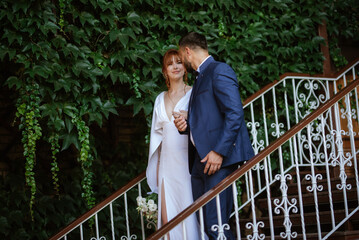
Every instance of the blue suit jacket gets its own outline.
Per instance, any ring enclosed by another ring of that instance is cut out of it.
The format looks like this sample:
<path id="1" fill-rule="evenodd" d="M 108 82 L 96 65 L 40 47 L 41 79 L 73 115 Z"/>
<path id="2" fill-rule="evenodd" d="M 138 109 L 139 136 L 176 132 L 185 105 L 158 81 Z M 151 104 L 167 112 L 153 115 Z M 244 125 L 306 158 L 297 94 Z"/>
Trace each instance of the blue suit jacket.
<path id="1" fill-rule="evenodd" d="M 242 162 L 248 160 L 255 155 L 254 153 L 244 119 L 244 114 L 241 99 L 239 94 L 238 83 L 235 73 L 231 67 L 224 63 L 215 61 L 213 57 L 209 57 L 200 67 L 198 76 L 196 82 L 193 87 L 189 105 L 188 124 L 188 129 L 192 134 L 196 149 L 201 159 L 202 159 L 212 150 L 224 156 L 222 165 L 223 167 Z M 189 166 L 191 171 L 195 157 L 195 149 L 189 139 Z"/>

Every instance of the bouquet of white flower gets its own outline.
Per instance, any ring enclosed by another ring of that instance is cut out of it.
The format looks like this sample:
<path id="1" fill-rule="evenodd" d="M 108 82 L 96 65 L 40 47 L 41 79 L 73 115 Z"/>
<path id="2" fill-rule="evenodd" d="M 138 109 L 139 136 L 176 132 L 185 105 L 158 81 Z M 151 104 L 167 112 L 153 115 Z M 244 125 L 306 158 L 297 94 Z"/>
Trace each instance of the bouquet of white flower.
<path id="1" fill-rule="evenodd" d="M 139 196 L 136 198 L 137 204 L 137 208 L 138 212 L 142 212 L 142 213 L 146 218 L 146 220 L 155 224 L 157 223 L 158 212 L 157 205 L 155 202 L 155 200 L 153 198 L 157 197 L 157 194 L 153 194 L 151 195 L 150 195 L 146 198 Z"/>

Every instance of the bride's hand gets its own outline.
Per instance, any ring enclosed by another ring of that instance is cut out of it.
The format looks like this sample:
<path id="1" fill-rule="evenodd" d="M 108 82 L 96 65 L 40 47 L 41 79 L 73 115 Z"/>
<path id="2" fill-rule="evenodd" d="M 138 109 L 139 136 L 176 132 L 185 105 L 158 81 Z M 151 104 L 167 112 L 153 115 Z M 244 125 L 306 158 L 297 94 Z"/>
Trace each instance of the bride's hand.
<path id="1" fill-rule="evenodd" d="M 184 110 L 180 110 L 180 112 L 177 112 L 173 111 L 173 116 L 176 118 L 180 116 L 183 116 L 187 121 L 188 112 Z"/>

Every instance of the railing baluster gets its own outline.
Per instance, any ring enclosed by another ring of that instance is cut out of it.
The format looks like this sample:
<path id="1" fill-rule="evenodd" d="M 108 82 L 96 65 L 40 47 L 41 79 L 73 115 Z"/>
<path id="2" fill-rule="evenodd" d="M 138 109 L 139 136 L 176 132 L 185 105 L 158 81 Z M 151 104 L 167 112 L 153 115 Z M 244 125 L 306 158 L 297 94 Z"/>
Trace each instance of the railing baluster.
<path id="1" fill-rule="evenodd" d="M 261 98 L 262 104 L 262 111 L 263 115 L 264 129 L 266 144 L 267 147 L 269 145 L 268 130 L 267 125 L 267 121 L 265 107 L 264 95 L 263 94 Z M 274 180 L 273 179 L 272 173 L 271 164 L 268 164 L 269 180 L 270 181 Z M 268 163 L 270 163 L 271 162 L 270 157 L 270 155 L 268 155 L 266 159 L 267 159 Z"/>
<path id="2" fill-rule="evenodd" d="M 127 196 L 127 192 L 125 192 L 124 195 L 125 212 L 126 226 L 127 234 L 127 238 L 130 239 L 130 229 L 129 225 L 128 212 L 128 207 Z"/>
<path id="3" fill-rule="evenodd" d="M 290 120 L 289 109 L 287 96 L 286 81 L 285 79 L 283 82 L 283 85 L 285 89 L 284 94 L 285 103 L 286 115 L 287 125 L 287 129 L 288 131 L 291 127 Z M 290 139 L 289 142 L 290 154 L 291 160 L 291 164 L 293 167 L 294 163 L 293 152 L 292 139 Z"/>
<path id="4" fill-rule="evenodd" d="M 235 219 L 236 227 L 237 239 L 239 240 L 241 239 L 240 226 L 238 210 L 238 193 L 236 185 L 236 181 L 235 180 L 232 184 L 233 199 L 234 203 L 234 207 Z"/>
<path id="5" fill-rule="evenodd" d="M 344 87 L 348 86 L 347 85 L 346 75 L 344 73 L 343 77 Z"/>
<path id="6" fill-rule="evenodd" d="M 297 123 L 299 122 L 299 118 L 298 114 L 299 112 L 297 100 L 297 89 L 296 82 L 294 78 L 292 78 L 293 96 L 294 101 L 295 117 L 295 123 Z M 302 157 L 302 152 L 301 148 L 298 149 L 300 154 L 299 155 L 299 163 L 302 164 L 303 164 Z M 296 136 L 298 143 L 299 148 L 301 145 L 300 134 L 300 131 Z"/>
<path id="7" fill-rule="evenodd" d="M 200 227 L 201 237 L 202 240 L 205 240 L 205 237 L 204 224 L 203 211 L 203 207 L 200 207 L 199 212 Z"/>
<path id="8" fill-rule="evenodd" d="M 274 228 L 273 219 L 273 213 L 271 196 L 270 189 L 270 181 L 268 171 L 270 171 L 269 165 L 270 165 L 270 161 L 269 162 L 268 159 L 269 158 L 265 158 L 264 161 L 264 169 L 266 186 L 267 200 L 268 209 L 269 221 L 270 231 L 271 235 L 271 239 L 274 240 L 275 238 Z"/>
<path id="9" fill-rule="evenodd" d="M 98 219 L 98 213 L 97 215 L 96 213 L 95 218 L 96 232 L 97 240 L 101 239 L 100 238 L 99 228 Z"/>
<path id="10" fill-rule="evenodd" d="M 359 122 L 359 108 L 358 93 L 358 88 L 355 88 L 354 90 L 355 94 L 356 106 L 357 119 Z"/>
<path id="11" fill-rule="evenodd" d="M 280 189 L 282 193 L 282 199 L 281 203 L 278 198 L 275 201 L 276 208 L 275 210 L 277 214 L 279 214 L 281 209 L 283 210 L 284 218 L 283 226 L 285 227 L 285 232 L 286 233 L 282 232 L 280 237 L 289 239 L 292 237 L 296 237 L 296 232 L 291 233 L 291 228 L 292 224 L 289 217 L 290 210 L 294 209 L 295 208 L 294 204 L 296 203 L 290 204 L 287 195 L 287 188 L 286 178 L 291 179 L 291 175 L 285 173 L 283 162 L 283 158 L 282 145 L 278 147 L 279 163 L 279 167 L 280 173 L 276 175 L 276 179 L 280 181 Z M 280 123 L 279 125 L 277 112 L 276 95 L 273 87 L 273 95 L 275 122 L 274 126 L 276 127 L 275 132 L 273 135 L 278 138 L 282 135 L 280 128 Z"/>
<path id="12" fill-rule="evenodd" d="M 302 186 L 301 181 L 299 164 L 298 159 L 298 152 L 297 147 L 296 136 L 293 136 L 294 150 L 294 154 L 295 168 L 297 180 L 298 195 L 299 203 L 300 213 L 302 228 L 302 236 L 303 240 L 306 240 L 307 237 L 306 234 L 305 222 L 304 213 L 303 199 L 302 192 Z"/>
<path id="13" fill-rule="evenodd" d="M 248 172 L 246 172 L 245 175 L 246 192 L 247 196 L 247 201 L 249 204 L 250 200 L 250 194 L 249 190 L 250 191 L 249 187 L 249 183 Z"/>
<path id="14" fill-rule="evenodd" d="M 115 233 L 114 226 L 113 211 L 113 207 L 111 202 L 110 204 L 110 213 L 111 225 L 112 239 L 115 240 Z"/>
<path id="15" fill-rule="evenodd" d="M 141 227 L 142 239 L 145 239 L 145 229 L 143 215 L 142 210 L 140 213 L 141 223 Z M 141 183 L 142 182 L 138 183 L 138 187 L 139 197 L 142 197 L 141 188 Z"/>
<path id="16" fill-rule="evenodd" d="M 317 179 L 321 179 L 320 174 L 316 175 L 315 173 L 314 166 L 313 154 L 312 147 L 312 138 L 311 131 L 312 125 L 309 124 L 307 127 L 307 133 L 309 149 L 310 162 L 311 170 L 311 176 L 310 174 L 306 175 L 306 179 L 312 181 L 312 185 L 310 188 L 308 185 L 307 189 L 309 192 L 313 192 L 315 207 L 316 218 L 317 224 L 317 228 L 318 238 L 320 239 L 322 238 L 321 233 L 321 229 L 319 212 L 318 197 L 317 191 L 321 189 L 317 184 Z"/>
<path id="17" fill-rule="evenodd" d="M 264 223 L 262 222 L 258 222 L 257 224 L 257 219 L 256 215 L 255 208 L 254 189 L 252 178 L 252 170 L 251 168 L 248 172 L 249 176 L 250 194 L 249 196 L 250 200 L 251 207 L 252 213 L 252 218 L 253 222 L 251 223 L 248 222 L 246 225 L 246 228 L 249 229 L 252 227 L 253 232 L 251 237 L 247 239 L 257 239 L 260 237 L 259 232 L 259 227 L 264 227 Z"/>
<path id="18" fill-rule="evenodd" d="M 346 177 L 345 169 L 346 161 L 344 155 L 343 149 L 342 130 L 340 124 L 341 124 L 341 120 L 339 112 L 339 106 L 338 101 L 335 105 L 335 109 L 336 131 L 336 137 L 337 153 L 338 155 L 337 160 L 334 156 L 332 165 L 335 166 L 335 164 L 339 164 L 340 170 L 341 186 L 337 187 L 339 190 L 343 190 L 343 194 L 345 211 L 345 215 L 348 216 L 347 194 L 346 191 L 346 181 L 347 175 Z"/>
<path id="19" fill-rule="evenodd" d="M 80 228 L 80 232 L 81 240 L 83 240 L 83 226 L 81 223 Z"/>
<path id="20" fill-rule="evenodd" d="M 351 107 L 350 94 L 347 94 L 345 98 L 346 107 L 347 125 L 349 134 L 351 150 L 352 150 L 351 152 L 353 160 L 353 165 L 349 166 L 348 164 L 349 167 L 354 167 L 354 169 L 357 162 L 356 151 L 354 135 L 352 120 L 352 111 Z M 358 198 L 359 200 L 359 192 L 357 189 Z M 358 174 L 356 171 L 356 175 Z M 355 118 L 355 115 L 354 116 Z"/>
<path id="21" fill-rule="evenodd" d="M 253 137 L 253 145 L 252 143 L 255 155 L 256 154 L 265 147 L 263 145 L 258 138 L 258 133 L 256 129 L 257 126 L 259 126 L 259 123 L 255 122 L 254 112 L 253 108 L 253 104 L 251 102 L 250 107 L 251 116 L 251 120 L 250 124 L 252 128 L 251 133 Z M 263 188 L 261 187 L 260 168 L 260 163 L 258 163 L 257 167 L 256 165 L 257 177 L 257 181 L 258 187 L 259 189 Z"/>
<path id="22" fill-rule="evenodd" d="M 222 223 L 221 209 L 219 193 L 218 195 L 217 193 L 216 198 L 216 206 L 217 214 L 218 226 L 215 225 L 211 226 L 211 230 L 214 231 L 217 229 L 218 233 L 218 238 L 216 239 L 220 239 L 223 240 L 225 238 L 224 231 L 224 227 L 225 227 Z M 229 224 L 224 224 L 227 225 Z"/>
<path id="23" fill-rule="evenodd" d="M 358 204 L 359 206 L 359 186 L 358 165 L 357 161 L 354 161 L 355 176 L 356 182 L 357 192 Z M 359 122 L 359 108 L 358 93 L 357 88 L 354 89 L 355 93 L 355 97 L 356 111 L 357 115 L 356 117 L 358 124 Z M 353 67 L 353 77 L 355 80 L 355 72 Z M 354 152 L 356 157 L 357 154 L 356 149 Z M 358 130 L 357 135 L 359 135 L 359 131 Z"/>
<path id="24" fill-rule="evenodd" d="M 354 66 L 352 69 L 352 75 L 354 81 L 356 79 L 355 68 Z"/>
<path id="25" fill-rule="evenodd" d="M 182 223 L 182 231 L 184 239 L 185 240 L 187 240 L 186 225 L 184 220 Z"/>
<path id="26" fill-rule="evenodd" d="M 335 81 L 334 80 L 333 84 L 334 88 L 333 86 L 334 94 L 334 95 L 337 94 L 337 81 L 339 80 Z"/>
<path id="27" fill-rule="evenodd" d="M 329 128 L 330 133 L 334 128 L 334 125 L 333 125 L 335 117 L 335 113 L 333 113 L 332 109 L 333 109 L 332 107 L 328 109 L 328 113 L 327 114 L 329 118 L 329 124 L 330 130 Z M 332 152 L 329 156 L 328 162 L 330 161 L 331 155 L 335 155 L 335 139 L 331 133 L 329 136 L 329 138 L 331 146 L 331 152 Z M 327 99 L 329 99 L 331 97 L 329 91 L 328 91 L 327 95 Z M 335 88 L 335 80 L 332 84 L 332 87 Z M 327 89 L 329 89 L 329 84 L 327 80 Z"/>
<path id="28" fill-rule="evenodd" d="M 329 161 L 326 144 L 325 129 L 326 122 L 323 115 L 324 115 L 324 112 L 321 116 L 322 134 L 322 136 L 324 140 L 324 148 L 325 164 L 328 189 L 329 202 L 331 215 L 331 220 L 332 226 L 334 229 L 335 225 L 335 222 L 334 211 L 332 195 L 331 179 L 329 165 Z"/>

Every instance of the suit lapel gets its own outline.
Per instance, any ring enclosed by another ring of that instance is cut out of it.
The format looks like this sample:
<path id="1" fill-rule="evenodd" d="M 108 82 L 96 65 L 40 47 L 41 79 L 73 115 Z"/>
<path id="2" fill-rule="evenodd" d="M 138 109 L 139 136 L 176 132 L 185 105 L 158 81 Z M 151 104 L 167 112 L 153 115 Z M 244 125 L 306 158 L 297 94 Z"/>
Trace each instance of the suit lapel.
<path id="1" fill-rule="evenodd" d="M 196 77 L 194 81 L 194 83 L 190 98 L 189 105 L 189 110 L 188 119 L 189 121 L 191 111 L 192 109 L 192 104 L 194 97 L 196 94 L 198 84 L 196 83 L 198 83 Z"/>
<path id="2" fill-rule="evenodd" d="M 202 79 L 204 78 L 204 74 L 209 64 L 215 61 L 213 57 L 211 56 L 201 65 L 199 70 L 200 70 L 196 80 L 195 81 L 191 95 L 189 105 L 189 114 L 188 118 L 189 120 L 191 113 L 193 104 L 197 95 L 198 89 L 199 89 L 202 82 L 206 80 Z"/>

